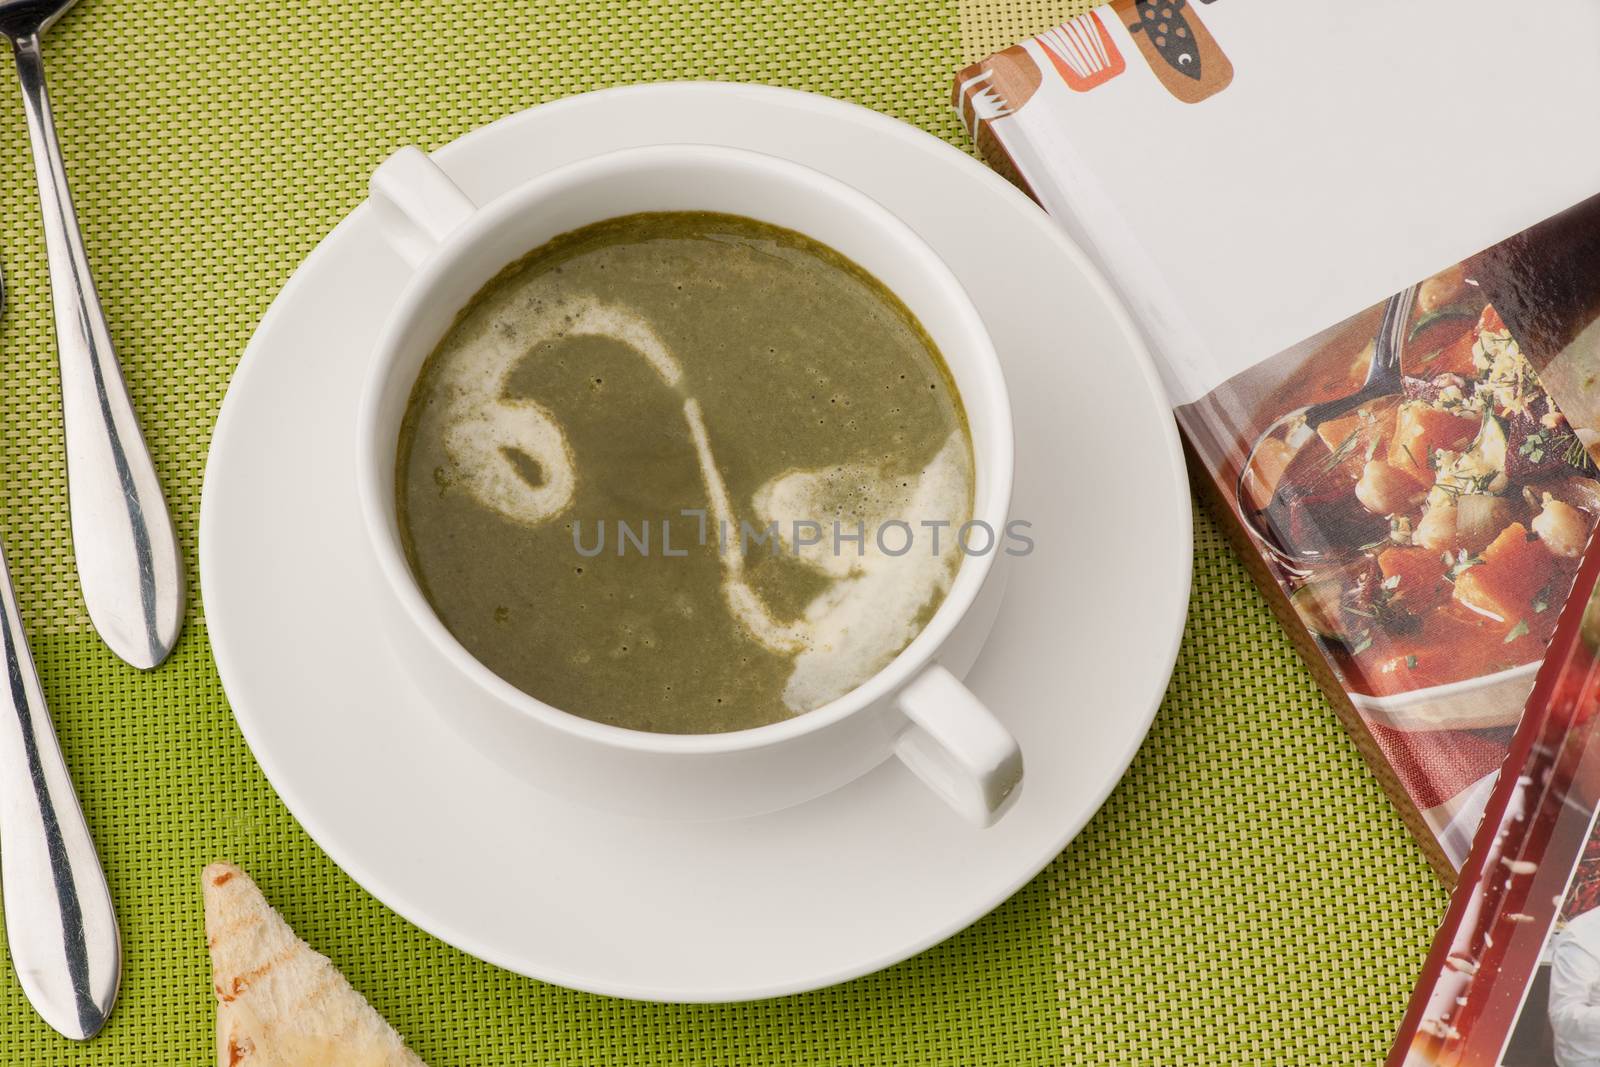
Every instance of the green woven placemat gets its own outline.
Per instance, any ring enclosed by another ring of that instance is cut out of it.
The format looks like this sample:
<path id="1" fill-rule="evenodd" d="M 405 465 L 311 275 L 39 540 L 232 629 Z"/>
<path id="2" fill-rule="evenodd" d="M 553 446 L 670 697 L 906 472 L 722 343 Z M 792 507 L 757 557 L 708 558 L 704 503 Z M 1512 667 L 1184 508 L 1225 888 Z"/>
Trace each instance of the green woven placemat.
<path id="1" fill-rule="evenodd" d="M 1200 518 L 1189 634 L 1165 706 L 1129 777 L 1087 831 L 1047 872 L 975 928 L 891 971 L 816 994 L 739 1007 L 658 1007 L 576 994 L 500 972 L 429 938 L 385 910 L 332 865 L 283 809 L 237 732 L 217 679 L 197 603 L 174 661 L 148 676 L 120 666 L 89 632 L 71 567 L 45 265 L 20 106 L 0 107 L 0 247 L 12 292 L 0 332 L 0 516 L 44 684 L 111 880 L 123 926 L 127 962 L 121 1001 L 102 1038 L 80 1047 L 56 1038 L 30 1011 L 8 969 L 0 974 L 0 1065 L 210 1063 L 212 1014 L 197 878 L 202 863 L 225 856 L 244 864 L 303 936 L 332 958 L 431 1064 L 916 1065 L 1358 1063 L 1375 1061 L 1387 1045 L 1443 895 L 1211 524 Z M 192 564 L 200 486 L 209 432 L 230 374 L 258 318 L 298 262 L 364 196 L 366 175 L 397 144 L 438 145 L 506 113 L 571 93 L 648 79 L 696 77 L 769 82 L 841 96 L 902 118 L 967 147 L 944 101 L 966 41 L 982 39 L 951 2 L 804 3 L 397 0 L 289 5 L 268 0 L 87 0 L 50 34 L 46 50 L 61 129 L 94 270 Z"/>

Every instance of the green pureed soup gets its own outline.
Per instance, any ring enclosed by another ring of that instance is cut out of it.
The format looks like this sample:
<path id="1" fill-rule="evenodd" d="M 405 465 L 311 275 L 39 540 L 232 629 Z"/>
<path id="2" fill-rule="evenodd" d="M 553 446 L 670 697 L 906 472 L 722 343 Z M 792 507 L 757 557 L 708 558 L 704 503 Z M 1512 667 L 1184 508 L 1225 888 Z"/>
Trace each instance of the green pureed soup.
<path id="1" fill-rule="evenodd" d="M 881 669 L 915 637 L 945 596 L 960 562 L 954 531 L 971 517 L 973 464 L 962 404 L 936 348 L 904 304 L 859 266 L 801 234 L 740 217 L 705 213 L 650 213 L 623 217 L 564 234 L 508 268 L 481 291 L 427 360 L 412 393 L 399 441 L 397 486 L 400 526 L 410 564 L 427 599 L 456 638 L 496 675 L 556 708 L 600 722 L 651 732 L 708 733 L 755 727 L 803 713 L 846 693 Z"/>

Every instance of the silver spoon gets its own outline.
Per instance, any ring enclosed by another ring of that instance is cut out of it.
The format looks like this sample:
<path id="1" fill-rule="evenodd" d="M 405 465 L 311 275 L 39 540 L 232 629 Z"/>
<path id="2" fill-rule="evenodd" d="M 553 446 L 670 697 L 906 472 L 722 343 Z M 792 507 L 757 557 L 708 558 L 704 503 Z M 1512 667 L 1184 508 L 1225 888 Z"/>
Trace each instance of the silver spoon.
<path id="1" fill-rule="evenodd" d="M 156 474 L 131 404 L 92 279 L 54 129 L 40 48 L 40 35 L 70 7 L 74 0 L 0 0 L 0 31 L 12 44 L 20 77 L 44 223 L 59 358 L 73 549 L 84 601 L 95 630 L 120 658 L 145 670 L 163 662 L 175 644 L 182 623 L 184 576 L 176 538 Z"/>
<path id="2" fill-rule="evenodd" d="M 120 980 L 121 954 L 118 926 L 106 880 L 64 762 L 27 645 L 14 590 L 0 548 L 0 653 L 6 676 L 0 684 L 0 884 L 10 957 L 25 995 L 48 1024 L 67 1037 L 83 1041 L 98 1032 L 116 1000 Z M 0 312 L 4 307 L 4 283 L 0 275 Z"/>
<path id="3" fill-rule="evenodd" d="M 1325 554 L 1296 543 L 1270 521 L 1271 507 L 1282 491 L 1282 483 L 1264 487 L 1257 483 L 1257 457 L 1266 441 L 1293 433 L 1309 439 L 1320 425 L 1373 400 L 1403 393 L 1401 358 L 1407 326 L 1418 287 L 1413 286 L 1392 296 L 1386 304 L 1365 383 L 1352 394 L 1302 408 L 1284 415 L 1258 437 L 1244 463 L 1236 487 L 1236 499 L 1244 523 L 1270 555 L 1289 573 L 1304 576 L 1313 564 L 1329 561 Z M 1349 554 L 1355 555 L 1360 548 L 1350 545 Z M 1264 496 L 1268 502 L 1257 505 Z"/>

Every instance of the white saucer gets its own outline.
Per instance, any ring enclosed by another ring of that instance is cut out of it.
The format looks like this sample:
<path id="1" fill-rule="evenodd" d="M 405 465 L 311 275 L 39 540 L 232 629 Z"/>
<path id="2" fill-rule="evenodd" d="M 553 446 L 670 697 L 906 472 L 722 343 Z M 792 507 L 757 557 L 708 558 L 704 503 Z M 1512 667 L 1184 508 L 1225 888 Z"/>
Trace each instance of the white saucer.
<path id="1" fill-rule="evenodd" d="M 1157 378 L 1131 323 L 1084 258 L 1031 202 L 977 162 L 929 135 L 873 112 L 817 96 L 761 87 L 680 83 L 606 91 L 536 108 L 472 133 L 436 152 L 435 159 L 480 203 L 546 168 L 616 147 L 665 142 L 727 143 L 787 157 L 829 172 L 880 199 L 949 259 L 990 325 L 1012 389 L 1019 449 L 1013 516 L 1032 521 L 1036 552 L 1013 563 L 1002 616 L 967 684 L 1010 726 L 1025 752 L 1026 781 L 1017 805 L 993 830 L 970 829 L 893 760 L 842 791 L 786 812 L 749 820 L 688 824 L 608 816 L 549 797 L 488 761 L 409 689 L 370 615 L 376 602 L 354 495 L 353 420 L 362 366 L 407 272 L 378 235 L 370 206 L 359 206 L 308 258 L 270 308 L 235 374 L 214 435 L 201 509 L 200 568 L 209 629 L 222 678 L 244 736 L 287 806 L 331 857 L 367 890 L 414 923 L 469 953 L 527 975 L 602 994 L 678 1002 L 753 999 L 822 987 L 888 966 L 946 938 L 993 908 L 1048 864 L 1101 805 L 1147 732 L 1173 663 L 1184 620 L 1191 564 L 1190 504 L 1181 451 Z"/>

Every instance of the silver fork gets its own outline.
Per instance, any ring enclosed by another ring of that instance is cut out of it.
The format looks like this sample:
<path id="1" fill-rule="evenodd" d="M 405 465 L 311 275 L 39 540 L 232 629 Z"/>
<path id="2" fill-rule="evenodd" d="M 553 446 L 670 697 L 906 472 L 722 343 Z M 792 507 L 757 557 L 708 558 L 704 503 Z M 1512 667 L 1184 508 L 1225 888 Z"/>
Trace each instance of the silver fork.
<path id="1" fill-rule="evenodd" d="M 19 72 L 44 222 L 60 370 L 70 514 L 74 554 L 85 605 L 96 631 L 120 658 L 145 670 L 162 663 L 175 644 L 182 623 L 184 576 L 176 538 L 157 477 L 128 395 L 90 271 L 55 133 L 45 79 L 39 38 L 75 0 L 0 0 L 0 33 L 11 42 Z"/>
<path id="2" fill-rule="evenodd" d="M 83 1041 L 99 1031 L 117 998 L 122 955 L 117 922 L 107 883 L 59 746 L 26 641 L 14 589 L 0 547 L 0 656 L 5 672 L 0 681 L 0 888 L 11 960 L 27 997 L 47 1023 L 67 1037 Z M 0 274 L 0 314 L 5 304 L 4 280 Z"/>

